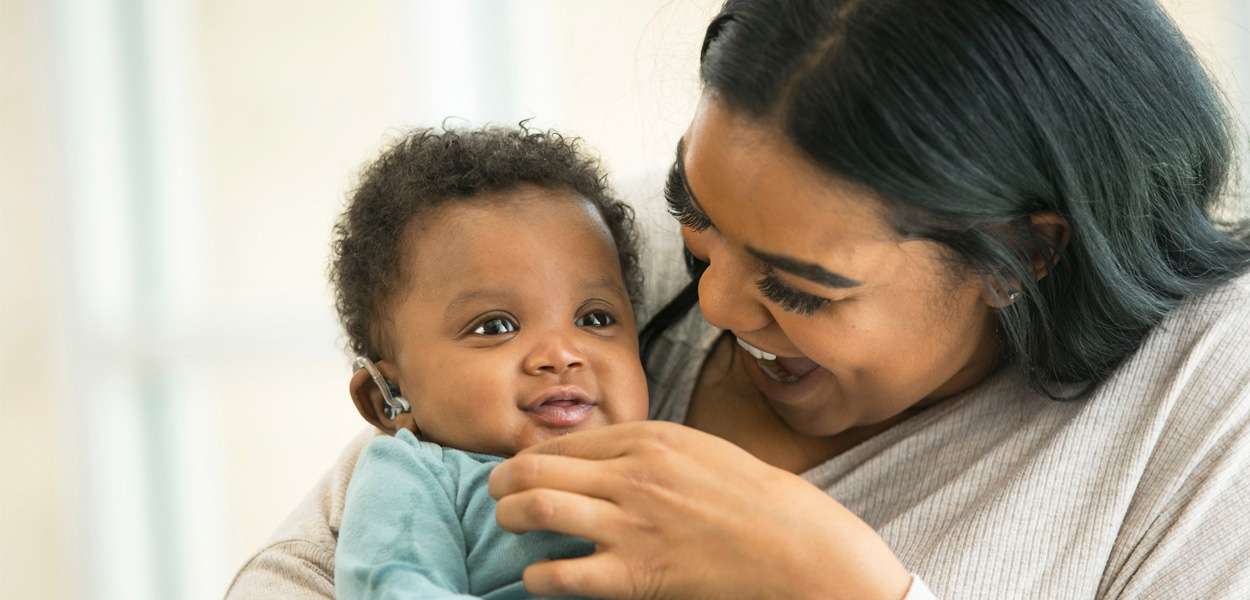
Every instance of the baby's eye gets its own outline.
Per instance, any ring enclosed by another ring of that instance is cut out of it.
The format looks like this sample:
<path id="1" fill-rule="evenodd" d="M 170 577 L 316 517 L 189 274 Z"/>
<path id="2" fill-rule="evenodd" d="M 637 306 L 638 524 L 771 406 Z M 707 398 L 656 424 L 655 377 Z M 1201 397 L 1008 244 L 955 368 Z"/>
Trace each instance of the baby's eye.
<path id="1" fill-rule="evenodd" d="M 491 336 L 500 335 L 516 331 L 517 327 L 511 320 L 501 317 L 497 317 L 486 321 L 473 330 L 473 334 Z"/>
<path id="2" fill-rule="evenodd" d="M 576 320 L 575 324 L 580 327 L 605 327 L 614 323 L 613 317 L 603 312 L 592 312 L 584 315 Z"/>

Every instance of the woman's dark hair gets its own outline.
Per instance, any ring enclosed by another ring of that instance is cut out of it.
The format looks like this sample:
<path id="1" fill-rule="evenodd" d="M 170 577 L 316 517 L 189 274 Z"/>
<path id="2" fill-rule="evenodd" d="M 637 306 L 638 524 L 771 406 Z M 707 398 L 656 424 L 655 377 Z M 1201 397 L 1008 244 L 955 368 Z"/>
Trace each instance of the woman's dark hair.
<path id="1" fill-rule="evenodd" d="M 1218 223 L 1212 216 L 1232 171 L 1232 126 L 1219 95 L 1178 29 L 1152 0 L 1142 0 L 729 0 L 707 29 L 700 72 L 706 90 L 727 105 L 780 132 L 814 163 L 828 173 L 873 190 L 884 204 L 892 226 L 906 239 L 929 239 L 948 247 L 956 265 L 979 272 L 998 290 L 1021 290 L 1022 298 L 997 312 L 1004 338 L 1003 359 L 1016 367 L 1035 390 L 1053 399 L 1070 399 L 1048 391 L 1048 383 L 1099 383 L 1139 347 L 1145 337 L 1180 300 L 1238 276 L 1250 263 L 1245 223 Z M 1071 225 L 1071 242 L 1062 250 L 1036 233 L 1027 216 L 1044 211 L 1056 211 Z M 686 311 L 674 303 L 643 331 L 648 342 Z M 1032 257 L 1060 252 L 1058 262 L 1037 282 Z M 697 296 L 697 279 L 685 293 L 687 307 Z"/>
<path id="2" fill-rule="evenodd" d="M 336 293 L 336 307 L 352 353 L 375 360 L 383 359 L 385 312 L 393 294 L 412 282 L 403 282 L 405 237 L 413 222 L 437 208 L 474 198 L 486 193 L 510 190 L 527 183 L 576 193 L 595 205 L 615 241 L 623 277 L 632 301 L 637 306 L 642 286 L 633 210 L 615 197 L 597 160 L 582 152 L 580 139 L 564 137 L 553 131 L 532 131 L 523 123 L 517 128 L 492 127 L 479 129 L 416 129 L 402 136 L 363 169 L 358 186 L 349 196 L 346 209 L 335 224 L 329 276 Z"/>

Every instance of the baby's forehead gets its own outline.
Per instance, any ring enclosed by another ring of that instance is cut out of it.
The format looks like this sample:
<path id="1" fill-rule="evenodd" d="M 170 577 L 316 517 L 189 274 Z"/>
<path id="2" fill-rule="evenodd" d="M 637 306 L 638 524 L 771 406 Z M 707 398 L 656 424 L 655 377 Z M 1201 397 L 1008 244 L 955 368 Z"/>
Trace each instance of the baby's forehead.
<path id="1" fill-rule="evenodd" d="M 545 186 L 532 183 L 524 183 L 519 185 L 497 190 L 490 190 L 468 195 L 447 196 L 430 203 L 429 207 L 413 218 L 412 223 L 417 230 L 417 234 L 436 230 L 447 222 L 485 218 L 503 218 L 521 213 L 543 214 L 548 212 L 579 211 L 608 232 L 606 222 L 598 207 L 590 200 L 570 188 L 558 186 Z"/>
<path id="2" fill-rule="evenodd" d="M 433 205 L 412 218 L 404 234 L 405 251 L 420 258 L 421 251 L 444 246 L 463 246 L 467 243 L 476 243 L 493 247 L 500 236 L 528 229 L 558 230 L 570 234 L 577 232 L 592 232 L 602 238 L 603 243 L 614 248 L 616 243 L 600 209 L 591 201 L 571 190 L 527 184 L 521 187 L 467 196 L 450 197 Z M 497 235 L 481 236 L 492 228 L 499 230 Z"/>
<path id="3" fill-rule="evenodd" d="M 563 275 L 611 283 L 612 288 L 628 295 L 617 246 L 612 234 L 599 210 L 592 202 L 573 192 L 532 186 L 526 189 L 509 190 L 446 202 L 417 219 L 406 234 L 402 251 L 398 254 L 404 289 L 453 286 L 467 280 L 486 278 L 526 285 L 528 277 L 558 278 Z"/>

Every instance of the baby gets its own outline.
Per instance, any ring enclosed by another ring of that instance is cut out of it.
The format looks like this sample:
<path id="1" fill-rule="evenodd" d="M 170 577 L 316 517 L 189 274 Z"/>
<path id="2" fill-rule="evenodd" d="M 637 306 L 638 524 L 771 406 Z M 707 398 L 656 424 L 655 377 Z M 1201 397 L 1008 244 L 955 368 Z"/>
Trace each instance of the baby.
<path id="1" fill-rule="evenodd" d="M 420 130 L 407 135 L 367 168 L 336 228 L 331 272 L 340 317 L 358 361 L 349 391 L 362 417 L 391 436 L 377 436 L 362 453 L 351 478 L 335 558 L 335 582 L 338 598 L 529 598 L 521 581 L 523 569 L 535 561 L 588 555 L 595 549 L 588 540 L 543 531 L 514 535 L 499 529 L 487 487 L 489 472 L 500 461 L 537 442 L 574 431 L 646 418 L 647 397 L 633 308 L 641 288 L 632 210 L 611 195 L 595 162 L 579 155 L 576 142 L 552 133 L 494 128 L 454 131 Z"/>

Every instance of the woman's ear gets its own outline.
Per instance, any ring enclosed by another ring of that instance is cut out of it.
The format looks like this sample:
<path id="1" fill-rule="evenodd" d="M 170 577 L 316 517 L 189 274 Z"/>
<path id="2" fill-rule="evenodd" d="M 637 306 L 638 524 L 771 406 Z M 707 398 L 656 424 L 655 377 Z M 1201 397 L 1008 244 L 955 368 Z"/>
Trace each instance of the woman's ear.
<path id="1" fill-rule="evenodd" d="M 1042 211 L 1029 216 L 1030 224 L 1036 235 L 1042 242 L 1042 247 L 1032 247 L 1033 270 L 1037 281 L 1041 280 L 1060 259 L 1070 240 L 1071 229 L 1069 224 L 1063 216 L 1054 211 Z M 1001 308 L 1011 305 L 1021 297 L 1022 291 L 1018 281 L 1014 282 L 1010 289 L 1005 289 L 987 280 L 983 274 L 984 285 L 981 299 L 991 306 Z"/>
<path id="2" fill-rule="evenodd" d="M 384 410 L 385 402 L 378 386 L 367 369 L 361 368 L 354 372 L 349 383 L 349 392 L 358 411 L 365 420 L 379 429 L 392 435 L 400 429 L 408 429 L 416 434 L 417 429 L 412 412 L 399 413 L 394 419 L 388 418 Z M 374 364 L 381 372 L 385 374 L 391 371 L 390 365 L 384 361 L 380 361 Z M 387 380 L 392 381 L 388 376 Z"/>
<path id="3" fill-rule="evenodd" d="M 1041 280 L 1060 259 L 1063 252 L 1070 241 L 1071 229 L 1069 224 L 1063 216 L 1054 211 L 1044 211 L 1030 215 L 1029 220 L 1036 233 L 1044 242 L 1044 248 L 1034 248 L 1033 252 L 1034 270 L 1037 280 Z"/>

